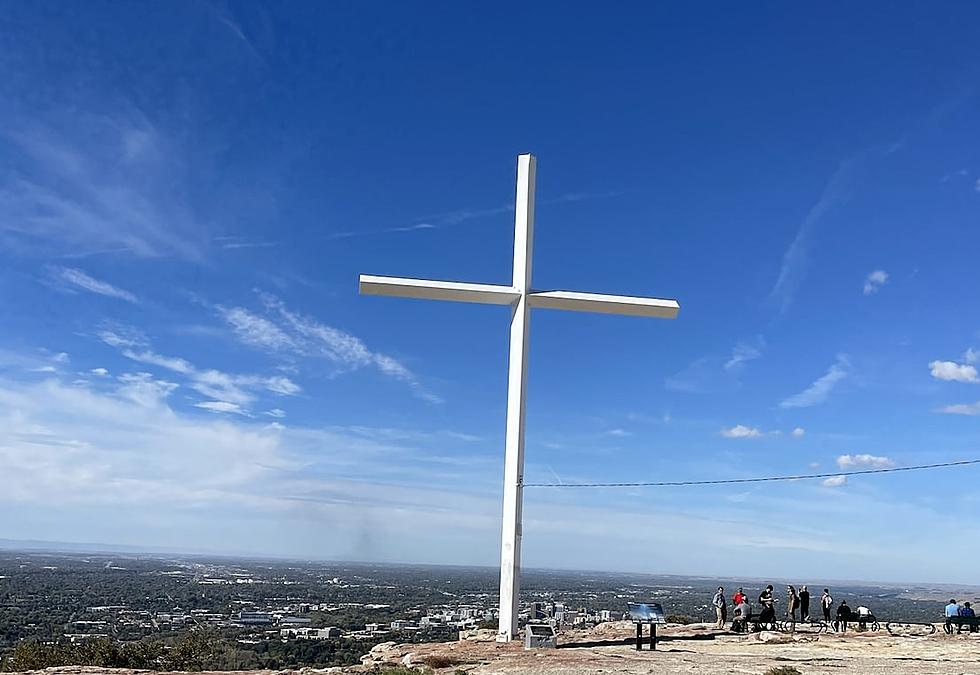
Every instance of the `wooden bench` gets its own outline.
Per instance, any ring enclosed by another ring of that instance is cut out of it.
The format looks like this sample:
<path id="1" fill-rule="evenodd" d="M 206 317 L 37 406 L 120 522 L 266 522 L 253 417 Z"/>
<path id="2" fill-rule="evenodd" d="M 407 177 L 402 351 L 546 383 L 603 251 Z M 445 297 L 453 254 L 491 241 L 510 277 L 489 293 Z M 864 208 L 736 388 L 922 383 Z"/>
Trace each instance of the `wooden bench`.
<path id="1" fill-rule="evenodd" d="M 980 617 L 955 616 L 946 618 L 944 626 L 944 631 L 948 634 L 953 634 L 953 625 L 957 626 L 957 633 L 962 632 L 963 627 L 966 626 L 969 628 L 969 632 L 976 632 L 980 626 Z"/>

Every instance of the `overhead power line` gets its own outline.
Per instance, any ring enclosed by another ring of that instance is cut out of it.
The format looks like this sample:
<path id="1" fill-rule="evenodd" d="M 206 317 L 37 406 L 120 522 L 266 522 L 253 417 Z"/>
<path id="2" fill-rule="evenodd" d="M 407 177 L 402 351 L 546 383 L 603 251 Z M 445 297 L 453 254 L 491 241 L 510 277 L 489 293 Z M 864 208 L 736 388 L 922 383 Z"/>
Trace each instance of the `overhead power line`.
<path id="1" fill-rule="evenodd" d="M 780 476 L 707 480 L 681 481 L 603 483 L 530 483 L 522 486 L 526 488 L 614 488 L 637 487 L 668 487 L 714 485 L 768 482 L 791 481 L 888 473 L 913 471 L 980 464 L 980 459 L 958 461 L 910 466 L 858 470 L 841 472 Z"/>

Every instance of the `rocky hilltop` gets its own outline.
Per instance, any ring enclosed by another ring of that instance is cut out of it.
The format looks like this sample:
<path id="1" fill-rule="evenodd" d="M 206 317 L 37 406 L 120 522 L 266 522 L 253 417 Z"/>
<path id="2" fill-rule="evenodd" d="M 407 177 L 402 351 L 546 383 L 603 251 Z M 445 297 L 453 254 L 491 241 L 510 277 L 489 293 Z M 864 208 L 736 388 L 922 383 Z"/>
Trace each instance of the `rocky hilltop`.
<path id="1" fill-rule="evenodd" d="M 938 626 L 936 633 L 927 635 L 921 628 L 911 628 L 905 636 L 892 636 L 883 629 L 877 633 L 817 634 L 801 630 L 794 634 L 764 632 L 750 635 L 735 635 L 715 630 L 707 624 L 663 626 L 657 651 L 635 651 L 634 628 L 630 622 L 612 622 L 587 630 L 572 630 L 559 634 L 559 649 L 525 650 L 520 643 L 497 644 L 489 631 L 453 643 L 405 644 L 387 643 L 379 645 L 363 658 L 361 665 L 320 670 L 282 671 L 250 671 L 250 675 L 285 675 L 289 673 L 404 673 L 410 669 L 441 675 L 539 674 L 543 675 L 598 674 L 645 674 L 714 673 L 762 675 L 774 667 L 793 667 L 804 675 L 840 675 L 843 671 L 873 675 L 980 674 L 980 634 L 946 636 Z M 81 667 L 67 667 L 32 672 L 36 675 L 141 675 L 150 672 Z"/>
<path id="2" fill-rule="evenodd" d="M 656 651 L 635 651 L 635 626 L 629 622 L 611 622 L 589 630 L 570 630 L 559 635 L 559 649 L 526 650 L 519 643 L 497 644 L 491 637 L 443 644 L 410 645 L 381 644 L 363 658 L 365 669 L 394 665 L 424 665 L 429 663 L 442 667 L 438 672 L 455 673 L 458 669 L 474 675 L 533 673 L 545 675 L 563 675 L 573 673 L 623 673 L 634 674 L 715 673 L 762 674 L 771 668 L 790 665 L 805 675 L 839 674 L 843 671 L 873 674 L 980 674 L 980 634 L 946 636 L 938 625 L 935 634 L 925 634 L 928 628 L 910 627 L 906 636 L 893 636 L 883 629 L 876 633 L 819 634 L 800 631 L 794 634 L 765 632 L 741 636 L 715 630 L 713 625 L 667 626 L 658 631 L 662 638 Z"/>

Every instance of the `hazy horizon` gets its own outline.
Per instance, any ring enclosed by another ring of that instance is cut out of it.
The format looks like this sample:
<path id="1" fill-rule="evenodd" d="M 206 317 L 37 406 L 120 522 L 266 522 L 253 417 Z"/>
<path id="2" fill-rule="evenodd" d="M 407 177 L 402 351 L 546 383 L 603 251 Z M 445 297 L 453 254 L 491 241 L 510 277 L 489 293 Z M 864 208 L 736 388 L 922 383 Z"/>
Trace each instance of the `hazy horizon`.
<path id="1" fill-rule="evenodd" d="M 228 553 L 186 550 L 167 550 L 150 547 L 116 545 L 85 542 L 22 541 L 0 539 L 0 550 L 15 553 L 65 555 L 114 555 L 161 559 L 171 558 L 251 562 L 290 563 L 369 565 L 384 565 L 413 567 L 440 567 L 465 569 L 498 570 L 500 564 L 463 564 L 432 561 L 366 560 L 339 558 L 301 558 L 258 553 Z M 808 580 L 793 575 L 775 574 L 770 576 L 666 572 L 631 569 L 589 569 L 569 567 L 525 567 L 523 571 L 613 575 L 620 574 L 666 578 L 729 581 L 766 584 L 794 583 L 798 585 Z M 980 584 L 963 582 L 942 582 L 923 580 L 900 580 L 820 577 L 819 585 L 881 585 L 888 588 L 907 586 L 947 589 L 973 590 L 980 589 Z"/>

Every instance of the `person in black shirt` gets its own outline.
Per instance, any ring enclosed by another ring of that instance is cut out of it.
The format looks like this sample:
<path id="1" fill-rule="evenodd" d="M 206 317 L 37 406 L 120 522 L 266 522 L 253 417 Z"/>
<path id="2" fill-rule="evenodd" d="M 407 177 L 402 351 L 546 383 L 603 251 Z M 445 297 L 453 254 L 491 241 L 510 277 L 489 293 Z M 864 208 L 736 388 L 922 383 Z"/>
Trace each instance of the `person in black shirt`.
<path id="1" fill-rule="evenodd" d="M 775 618 L 773 589 L 773 585 L 768 585 L 759 597 L 760 608 L 759 625 L 773 630 L 775 626 Z"/>
<path id="2" fill-rule="evenodd" d="M 773 585 L 768 585 L 761 594 L 760 592 L 759 600 L 760 606 L 772 608 L 774 601 L 773 594 Z"/>
<path id="3" fill-rule="evenodd" d="M 801 585 L 799 593 L 799 599 L 801 611 L 801 621 L 805 622 L 809 621 L 809 610 L 810 596 L 806 585 Z"/>
<path id="4" fill-rule="evenodd" d="M 848 620 L 851 618 L 851 610 L 844 599 L 838 607 L 836 614 L 835 629 L 841 632 L 846 632 Z"/>

